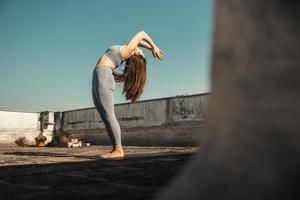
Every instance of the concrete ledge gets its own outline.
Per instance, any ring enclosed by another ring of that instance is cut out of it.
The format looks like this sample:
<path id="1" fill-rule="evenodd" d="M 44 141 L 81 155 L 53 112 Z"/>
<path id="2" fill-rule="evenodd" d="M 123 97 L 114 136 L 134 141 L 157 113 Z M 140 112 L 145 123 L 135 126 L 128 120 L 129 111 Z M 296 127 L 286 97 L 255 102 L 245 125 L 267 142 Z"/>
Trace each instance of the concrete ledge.
<path id="1" fill-rule="evenodd" d="M 160 146 L 195 146 L 199 145 L 199 139 L 206 133 L 207 113 L 209 94 L 200 94 L 185 96 L 180 96 L 149 100 L 132 103 L 115 104 L 115 113 L 121 128 L 122 134 L 122 141 L 124 145 Z M 94 144 L 107 145 L 111 144 L 104 124 L 99 114 L 95 108 L 88 108 L 84 109 L 72 110 L 54 114 L 61 119 L 56 118 L 56 129 L 71 132 L 73 136 L 90 143 Z"/>
<path id="2" fill-rule="evenodd" d="M 203 135 L 207 134 L 207 129 L 205 124 L 201 124 L 198 122 L 186 122 L 175 125 L 166 125 L 150 127 L 128 128 L 122 128 L 122 141 L 124 145 L 150 146 L 198 146 L 201 139 Z M 76 131 L 71 131 L 72 136 L 89 143 L 101 145 L 106 145 L 111 143 L 105 128 L 101 129 L 91 129 Z"/>
<path id="3" fill-rule="evenodd" d="M 15 140 L 20 137 L 24 137 L 24 136 L 30 141 L 28 142 L 32 144 L 35 142 L 34 139 L 39 133 L 39 113 L 22 112 L 10 111 L 0 111 L 0 142 L 14 143 Z"/>
<path id="4" fill-rule="evenodd" d="M 130 103 L 115 104 L 115 113 L 121 128 L 122 134 L 122 141 L 124 145 L 159 146 L 195 146 L 199 145 L 198 140 L 206 133 L 207 113 L 209 94 L 197 94 L 185 96 L 179 96 L 141 101 Z M 95 145 L 110 145 L 111 142 L 106 131 L 106 128 L 99 114 L 95 108 L 85 108 L 83 109 L 71 110 L 60 112 L 55 112 L 46 111 L 38 113 L 0 111 L 0 142 L 5 143 L 12 143 L 19 137 L 25 137 L 29 140 L 29 144 L 35 144 L 34 138 L 42 132 L 47 138 L 46 144 L 52 140 L 52 135 L 53 131 L 67 131 L 73 134 L 72 136 Z"/>

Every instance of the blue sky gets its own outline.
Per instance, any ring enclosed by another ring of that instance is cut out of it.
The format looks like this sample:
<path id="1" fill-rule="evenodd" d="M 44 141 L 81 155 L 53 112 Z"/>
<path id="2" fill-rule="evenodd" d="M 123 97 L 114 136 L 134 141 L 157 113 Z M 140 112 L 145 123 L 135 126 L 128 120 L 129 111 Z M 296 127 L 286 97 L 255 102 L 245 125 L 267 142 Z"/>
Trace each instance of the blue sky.
<path id="1" fill-rule="evenodd" d="M 0 110 L 43 111 L 43 110 L 58 111 L 76 109 L 94 106 L 91 94 L 91 84 L 93 68 L 101 55 L 110 45 L 127 43 L 136 32 L 143 30 L 148 33 L 153 40 L 165 53 L 165 59 L 161 61 L 153 58 L 151 52 L 144 51 L 147 58 L 147 79 L 145 88 L 140 100 L 210 92 L 210 68 L 211 40 L 213 13 L 213 0 L 186 0 L 182 1 L 166 0 L 112 0 L 108 1 L 94 0 L 0 0 Z M 114 94 L 114 103 L 120 103 L 127 102 L 122 94 L 122 84 L 117 82 Z"/>

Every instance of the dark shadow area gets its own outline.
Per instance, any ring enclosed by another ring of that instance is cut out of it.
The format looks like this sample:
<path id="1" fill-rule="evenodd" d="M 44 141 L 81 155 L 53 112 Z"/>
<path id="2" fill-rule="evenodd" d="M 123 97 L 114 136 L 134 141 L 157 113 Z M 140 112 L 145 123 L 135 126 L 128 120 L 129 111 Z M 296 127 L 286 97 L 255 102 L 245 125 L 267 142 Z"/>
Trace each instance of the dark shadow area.
<path id="1" fill-rule="evenodd" d="M 44 152 L 35 152 L 27 151 L 29 152 L 21 151 L 17 151 L 13 152 L 5 152 L 2 154 L 6 155 L 25 156 L 39 156 L 43 157 L 47 156 L 52 157 L 64 157 L 68 158 L 72 157 L 73 158 L 84 159 L 88 159 L 99 160 L 99 157 L 97 156 L 79 155 L 67 153 L 62 153 Z M 175 153 L 171 151 L 167 152 L 149 153 L 127 154 L 126 156 L 126 159 L 133 159 L 140 158 L 144 157 L 144 158 L 148 157 L 161 156 L 165 156 L 172 155 Z M 186 153 L 182 153 L 176 152 L 177 155 L 182 154 L 188 154 Z"/>
<path id="2" fill-rule="evenodd" d="M 55 157 L 71 157 L 85 159 L 99 159 L 95 156 L 78 155 L 74 155 L 65 153 L 59 153 L 43 152 L 27 152 L 22 151 L 18 152 L 6 152 L 2 153 L 5 155 L 9 155 L 24 156 L 41 156 L 46 157 L 44 156 Z"/>
<path id="3" fill-rule="evenodd" d="M 147 157 L 139 155 L 129 155 L 124 161 L 113 161 L 98 159 L 90 161 L 70 162 L 66 163 L 44 164 L 13 166 L 4 166 L 0 167 L 0 195 L 2 200 L 7 199 L 33 199 L 37 198 L 48 199 L 139 199 L 152 199 L 155 193 L 163 188 L 173 179 L 174 175 L 181 171 L 194 155 L 193 153 L 186 154 L 163 155 L 148 155 Z M 53 156 L 63 157 L 68 155 L 66 154 L 39 152 L 15 152 L 14 155 Z"/>

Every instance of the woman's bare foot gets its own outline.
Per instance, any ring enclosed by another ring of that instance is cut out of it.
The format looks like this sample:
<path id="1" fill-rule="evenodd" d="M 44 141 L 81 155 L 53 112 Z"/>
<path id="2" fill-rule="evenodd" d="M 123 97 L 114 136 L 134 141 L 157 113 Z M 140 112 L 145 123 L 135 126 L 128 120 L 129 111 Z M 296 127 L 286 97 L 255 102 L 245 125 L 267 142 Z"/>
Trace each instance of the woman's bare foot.
<path id="1" fill-rule="evenodd" d="M 106 158 L 109 159 L 124 158 L 124 152 L 122 151 L 112 151 L 114 152 L 109 153 Z"/>
<path id="2" fill-rule="evenodd" d="M 107 158 L 110 153 L 114 151 L 109 152 L 104 154 L 99 155 L 99 157 L 103 158 Z"/>
<path id="3" fill-rule="evenodd" d="M 114 150 L 114 149 L 109 152 L 103 154 L 99 154 L 96 156 L 103 158 L 107 158 L 109 154 L 113 152 Z"/>
<path id="4" fill-rule="evenodd" d="M 104 157 L 101 158 L 110 159 L 124 159 L 124 152 L 121 144 L 116 144 L 113 149 L 114 150 L 109 153 L 110 154 L 105 154 Z"/>
<path id="5" fill-rule="evenodd" d="M 121 144 L 116 144 L 115 146 L 114 144 L 113 150 L 111 152 L 99 155 L 99 157 L 103 158 L 104 159 L 123 159 L 124 157 L 124 152 Z"/>

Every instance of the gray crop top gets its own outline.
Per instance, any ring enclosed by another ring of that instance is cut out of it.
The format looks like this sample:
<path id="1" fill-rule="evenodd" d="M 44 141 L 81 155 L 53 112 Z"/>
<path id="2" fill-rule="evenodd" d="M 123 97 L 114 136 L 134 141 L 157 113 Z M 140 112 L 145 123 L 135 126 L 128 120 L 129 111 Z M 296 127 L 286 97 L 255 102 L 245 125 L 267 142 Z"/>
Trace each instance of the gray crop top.
<path id="1" fill-rule="evenodd" d="M 119 52 L 121 45 L 114 45 L 110 46 L 105 52 L 105 55 L 109 57 L 110 60 L 114 63 L 115 63 L 116 67 L 120 66 L 124 61 L 121 60 L 120 51 Z"/>

